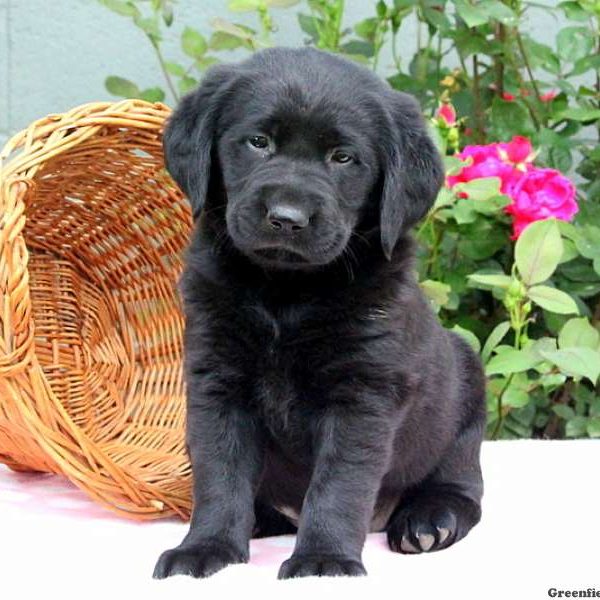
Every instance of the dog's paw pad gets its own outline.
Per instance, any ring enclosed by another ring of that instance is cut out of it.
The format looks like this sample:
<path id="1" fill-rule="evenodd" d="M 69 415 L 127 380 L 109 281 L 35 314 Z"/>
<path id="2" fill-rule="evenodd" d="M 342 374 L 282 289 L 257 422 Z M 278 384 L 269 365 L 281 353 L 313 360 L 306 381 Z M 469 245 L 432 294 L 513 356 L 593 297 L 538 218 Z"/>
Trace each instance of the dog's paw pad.
<path id="1" fill-rule="evenodd" d="M 423 552 L 432 552 L 446 547 L 453 542 L 457 526 L 457 519 L 453 512 L 447 509 L 440 509 L 432 510 L 428 506 L 407 508 L 396 515 L 390 524 L 387 531 L 389 547 L 394 551 L 407 554 L 415 554 Z"/>
<path id="2" fill-rule="evenodd" d="M 436 541 L 435 536 L 431 534 L 427 533 L 418 533 L 417 537 L 419 544 L 422 550 L 426 552 L 432 548 Z"/>
<path id="3" fill-rule="evenodd" d="M 279 579 L 283 579 L 312 576 L 359 576 L 366 575 L 366 571 L 361 562 L 341 556 L 299 555 L 301 556 L 293 556 L 282 564 L 278 576 Z"/>
<path id="4" fill-rule="evenodd" d="M 442 544 L 444 543 L 450 534 L 450 530 L 448 529 L 449 528 L 436 526 L 437 532 L 438 530 L 438 535 L 439 543 Z"/>
<path id="5" fill-rule="evenodd" d="M 202 578 L 210 576 L 228 565 L 247 561 L 243 555 L 232 548 L 221 545 L 214 545 L 208 544 L 188 547 L 180 547 L 165 551 L 160 557 L 155 567 L 153 575 L 154 579 L 163 579 L 175 575 L 186 575 L 197 578 Z"/>
<path id="6" fill-rule="evenodd" d="M 400 551 L 406 553 L 419 553 L 421 550 L 415 547 L 408 538 L 407 536 L 402 536 L 400 544 Z"/>

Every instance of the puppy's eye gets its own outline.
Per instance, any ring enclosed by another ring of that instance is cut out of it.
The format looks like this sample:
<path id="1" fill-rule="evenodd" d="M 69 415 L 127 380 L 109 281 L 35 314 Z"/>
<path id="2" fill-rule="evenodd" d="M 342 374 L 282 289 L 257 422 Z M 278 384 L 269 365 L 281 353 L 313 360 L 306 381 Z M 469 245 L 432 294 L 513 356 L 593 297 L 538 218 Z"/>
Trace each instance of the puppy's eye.
<path id="1" fill-rule="evenodd" d="M 354 158 L 346 152 L 342 151 L 334 151 L 331 156 L 331 160 L 336 163 L 345 164 L 351 162 Z"/>
<path id="2" fill-rule="evenodd" d="M 256 135 L 252 136 L 248 139 L 248 143 L 253 147 L 259 149 L 264 149 L 269 147 L 269 140 L 266 136 Z"/>

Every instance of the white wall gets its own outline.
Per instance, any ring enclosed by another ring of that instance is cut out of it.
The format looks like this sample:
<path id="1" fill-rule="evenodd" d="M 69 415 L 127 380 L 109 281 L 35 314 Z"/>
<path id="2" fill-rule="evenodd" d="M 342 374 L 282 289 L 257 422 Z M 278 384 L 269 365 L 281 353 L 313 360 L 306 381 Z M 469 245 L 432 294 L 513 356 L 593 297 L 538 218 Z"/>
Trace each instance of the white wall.
<path id="1" fill-rule="evenodd" d="M 112 98 L 104 88 L 104 80 L 107 75 L 119 75 L 131 79 L 143 87 L 164 86 L 153 51 L 145 37 L 128 19 L 113 13 L 94 0 L 0 0 L 0 147 L 10 134 L 17 132 L 33 120 L 53 112 L 61 112 L 81 103 Z M 208 35 L 210 31 L 209 21 L 216 16 L 227 17 L 251 25 L 255 24 L 254 15 L 228 14 L 226 0 L 179 0 L 176 6 L 176 22 L 167 45 L 167 54 L 176 60 L 181 57 L 179 34 L 182 25 L 190 25 Z M 299 8 L 307 9 L 302 3 L 294 8 L 273 13 L 279 28 L 274 41 L 287 45 L 301 45 L 304 37 L 295 19 Z M 558 20 L 537 10 L 532 14 L 530 28 L 551 44 L 558 26 Z M 346 21 L 351 24 L 373 14 L 375 0 L 347 0 Z M 402 41 L 412 56 L 414 45 L 414 30 L 404 27 Z M 381 72 L 386 72 L 386 62 L 384 57 Z"/>

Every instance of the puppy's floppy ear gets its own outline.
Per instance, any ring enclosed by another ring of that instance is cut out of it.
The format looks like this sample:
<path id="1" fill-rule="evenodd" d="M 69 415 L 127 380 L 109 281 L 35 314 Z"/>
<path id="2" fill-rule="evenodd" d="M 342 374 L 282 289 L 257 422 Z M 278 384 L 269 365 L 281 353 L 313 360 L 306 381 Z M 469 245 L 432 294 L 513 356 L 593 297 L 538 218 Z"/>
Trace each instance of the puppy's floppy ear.
<path id="1" fill-rule="evenodd" d="M 384 179 L 380 210 L 381 243 L 386 258 L 390 260 L 396 243 L 400 235 L 424 217 L 433 203 L 444 180 L 444 171 L 440 155 L 427 132 L 420 107 L 412 96 L 390 90 L 387 97 L 390 128 L 389 139 L 385 149 L 386 157 L 384 169 Z"/>
<path id="2" fill-rule="evenodd" d="M 236 72 L 231 66 L 215 66 L 208 72 L 200 86 L 182 99 L 166 124 L 163 140 L 164 157 L 167 170 L 188 198 L 191 204 L 194 220 L 198 218 L 204 205 L 212 170 L 211 153 L 224 92 L 229 89 L 235 79 Z"/>

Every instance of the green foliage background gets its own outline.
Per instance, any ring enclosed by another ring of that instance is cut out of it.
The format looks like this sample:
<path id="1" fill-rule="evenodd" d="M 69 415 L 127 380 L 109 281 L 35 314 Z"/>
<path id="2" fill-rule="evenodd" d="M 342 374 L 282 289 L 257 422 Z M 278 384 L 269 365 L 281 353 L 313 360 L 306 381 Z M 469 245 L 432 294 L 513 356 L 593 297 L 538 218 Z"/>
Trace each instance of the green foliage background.
<path id="1" fill-rule="evenodd" d="M 441 101 L 453 103 L 459 116 L 460 138 L 450 139 L 442 123 L 432 118 L 449 175 L 459 171 L 463 163 L 451 154 L 464 145 L 508 141 L 515 135 L 528 136 L 539 151 L 535 164 L 556 168 L 576 180 L 580 210 L 574 222 L 541 221 L 529 226 L 515 244 L 510 240 L 510 221 L 502 209 L 511 200 L 500 193 L 497 178 L 481 179 L 441 191 L 433 210 L 418 227 L 420 283 L 446 326 L 463 335 L 481 355 L 488 377 L 488 435 L 492 438 L 539 437 L 600 437 L 600 330 L 600 0 L 576 0 L 557 3 L 519 0 L 379 0 L 372 16 L 347 28 L 344 24 L 345 0 L 230 0 L 224 16 L 211 22 L 213 32 L 208 39 L 191 26 L 184 26 L 180 42 L 187 64 L 171 61 L 163 54 L 163 40 L 170 37 L 177 10 L 175 0 L 97 0 L 107 8 L 127 18 L 144 33 L 155 50 L 162 77 L 155 87 L 141 90 L 135 83 L 111 74 L 105 84 L 111 94 L 163 102 L 168 94 L 174 101 L 198 84 L 202 73 L 215 62 L 273 45 L 278 10 L 294 10 L 308 45 L 348 56 L 382 73 L 393 87 L 416 95 L 430 119 Z M 523 22 L 531 11 L 550 11 L 564 23 L 551 47 L 524 31 Z M 416 48 L 399 47 L 402 32 L 409 22 L 417 27 Z M 237 12 L 255 13 L 255 28 L 234 23 Z M 392 70 L 381 67 L 384 54 L 392 56 Z M 550 102 L 543 97 L 549 90 L 556 93 Z M 466 200 L 456 193 L 468 191 Z"/>

